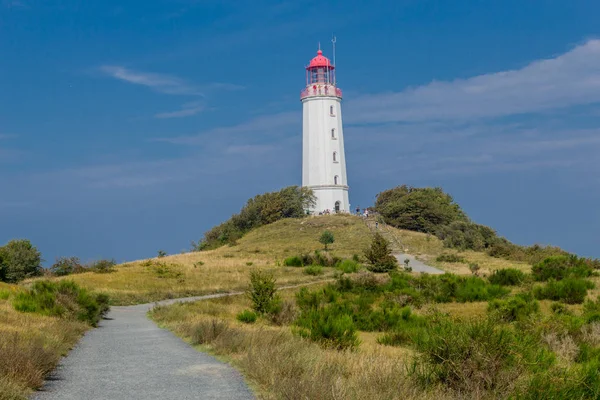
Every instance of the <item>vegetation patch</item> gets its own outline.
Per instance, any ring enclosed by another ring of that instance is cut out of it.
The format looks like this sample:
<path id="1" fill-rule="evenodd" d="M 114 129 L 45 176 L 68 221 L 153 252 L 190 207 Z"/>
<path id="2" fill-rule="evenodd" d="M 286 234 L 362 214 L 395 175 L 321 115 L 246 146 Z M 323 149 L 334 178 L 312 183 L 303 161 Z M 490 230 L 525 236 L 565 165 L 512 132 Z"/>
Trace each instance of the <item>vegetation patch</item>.
<path id="1" fill-rule="evenodd" d="M 592 289 L 595 285 L 588 280 L 575 278 L 568 278 L 558 281 L 550 280 L 547 284 L 534 286 L 533 293 L 537 299 L 545 299 L 564 302 L 568 304 L 579 304 L 583 303 L 586 297 L 588 289 Z"/>
<path id="2" fill-rule="evenodd" d="M 517 286 L 521 284 L 525 281 L 526 276 L 522 271 L 512 268 L 505 268 L 507 269 L 495 270 L 489 278 L 490 283 L 499 285 L 508 286 Z"/>

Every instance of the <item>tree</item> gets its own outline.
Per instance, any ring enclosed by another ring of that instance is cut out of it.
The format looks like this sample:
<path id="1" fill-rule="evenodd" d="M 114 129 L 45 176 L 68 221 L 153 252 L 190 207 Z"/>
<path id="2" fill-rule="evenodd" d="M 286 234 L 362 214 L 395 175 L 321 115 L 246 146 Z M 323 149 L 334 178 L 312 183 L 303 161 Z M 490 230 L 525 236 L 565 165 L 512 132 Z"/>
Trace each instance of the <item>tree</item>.
<path id="1" fill-rule="evenodd" d="M 388 242 L 380 233 L 376 233 L 373 238 L 371 245 L 364 253 L 366 258 L 370 264 L 367 268 L 373 272 L 388 272 L 396 269 L 398 265 L 398 261 L 393 255 Z"/>
<path id="2" fill-rule="evenodd" d="M 385 222 L 395 227 L 416 231 L 435 234 L 439 228 L 455 221 L 468 221 L 467 217 L 451 196 L 443 192 L 442 188 L 415 188 L 404 185 L 377 194 L 375 208 L 382 216 Z"/>
<path id="3" fill-rule="evenodd" d="M 4 282 L 15 283 L 27 278 L 40 275 L 42 271 L 41 262 L 41 254 L 34 245 L 28 240 L 11 240 L 4 246 L 0 248 L 0 277 Z"/>
<path id="4" fill-rule="evenodd" d="M 320 237 L 319 242 L 324 245 L 325 251 L 329 250 L 328 249 L 328 244 L 333 244 L 335 240 L 334 237 L 333 233 L 329 231 L 324 231 Z"/>
<path id="5" fill-rule="evenodd" d="M 275 288 L 276 281 L 272 273 L 266 271 L 256 270 L 250 271 L 250 286 L 247 292 L 248 296 L 252 302 L 252 308 L 259 314 L 263 314 L 271 312 L 276 305 L 281 301 L 276 294 L 276 286 Z"/>
<path id="6" fill-rule="evenodd" d="M 65 276 L 70 274 L 84 272 L 85 268 L 81 263 L 78 257 L 61 257 L 56 259 L 56 262 L 52 265 L 50 269 L 53 274 L 57 276 Z"/>

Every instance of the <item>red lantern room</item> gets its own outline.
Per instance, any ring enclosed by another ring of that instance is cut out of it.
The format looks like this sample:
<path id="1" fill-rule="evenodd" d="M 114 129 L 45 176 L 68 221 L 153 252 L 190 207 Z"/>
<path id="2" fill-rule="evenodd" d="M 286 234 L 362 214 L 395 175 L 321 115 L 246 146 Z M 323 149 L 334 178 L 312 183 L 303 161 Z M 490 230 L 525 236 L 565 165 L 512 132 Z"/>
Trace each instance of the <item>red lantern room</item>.
<path id="1" fill-rule="evenodd" d="M 323 56 L 323 52 L 319 49 L 316 57 L 314 57 L 306 68 L 306 76 L 307 86 L 316 84 L 327 85 L 335 85 L 335 67 L 327 57 Z"/>

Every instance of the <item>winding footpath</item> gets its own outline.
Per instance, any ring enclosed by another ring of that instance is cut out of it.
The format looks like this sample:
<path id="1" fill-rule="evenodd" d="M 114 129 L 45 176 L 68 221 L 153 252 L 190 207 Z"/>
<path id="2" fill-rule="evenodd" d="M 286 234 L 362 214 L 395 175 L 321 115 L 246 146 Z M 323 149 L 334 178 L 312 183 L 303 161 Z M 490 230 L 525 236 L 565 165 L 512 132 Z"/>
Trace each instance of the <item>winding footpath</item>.
<path id="1" fill-rule="evenodd" d="M 255 399 L 239 372 L 211 356 L 196 350 L 169 331 L 160 328 L 147 317 L 147 312 L 157 303 L 122 307 L 112 307 L 106 318 L 100 323 L 98 328 L 90 330 L 50 376 L 41 391 L 34 393 L 32 400 L 88 400 L 177 399 L 181 400 L 192 399 Z M 157 304 L 171 304 L 176 302 L 201 300 L 238 294 L 229 293 L 162 301 Z"/>

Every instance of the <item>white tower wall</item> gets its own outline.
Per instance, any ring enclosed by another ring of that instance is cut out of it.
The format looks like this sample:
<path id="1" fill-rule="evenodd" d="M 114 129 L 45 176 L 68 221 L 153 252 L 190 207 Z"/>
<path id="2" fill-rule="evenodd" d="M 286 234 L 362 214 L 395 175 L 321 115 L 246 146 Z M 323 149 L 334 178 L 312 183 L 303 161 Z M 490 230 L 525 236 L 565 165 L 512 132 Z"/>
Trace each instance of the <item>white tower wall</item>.
<path id="1" fill-rule="evenodd" d="M 316 197 L 316 203 L 312 211 L 317 212 L 328 210 L 334 211 L 338 201 L 340 213 L 350 211 L 346 170 L 346 164 L 341 109 L 341 92 L 332 85 L 320 85 L 316 91 L 313 87 L 307 89 L 302 95 L 303 111 L 303 170 L 302 185 L 312 189 Z M 323 95 L 323 93 L 335 93 L 336 95 Z"/>

